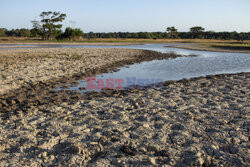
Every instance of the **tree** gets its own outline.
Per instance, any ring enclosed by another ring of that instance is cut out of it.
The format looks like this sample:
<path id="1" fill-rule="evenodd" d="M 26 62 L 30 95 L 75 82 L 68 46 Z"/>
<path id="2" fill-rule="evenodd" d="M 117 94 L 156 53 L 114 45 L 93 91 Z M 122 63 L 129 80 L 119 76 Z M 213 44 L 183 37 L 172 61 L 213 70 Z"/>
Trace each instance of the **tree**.
<path id="1" fill-rule="evenodd" d="M 245 33 L 240 33 L 238 39 L 236 40 L 243 42 L 243 41 L 248 39 L 247 38 L 244 34 Z"/>
<path id="2" fill-rule="evenodd" d="M 65 30 L 65 32 L 59 37 L 62 38 L 60 37 L 64 38 L 73 39 L 78 38 L 82 36 L 83 36 L 83 31 L 81 29 L 77 28 L 73 29 L 69 27 L 68 26 Z"/>
<path id="3" fill-rule="evenodd" d="M 205 30 L 203 27 L 199 26 L 195 26 L 195 27 L 190 28 L 190 32 L 192 33 L 192 38 L 203 38 L 204 37 L 203 34 Z"/>
<path id="4" fill-rule="evenodd" d="M 41 20 L 40 21 L 34 20 L 30 22 L 33 24 L 33 28 L 35 31 L 36 29 L 38 34 L 40 33 L 42 36 L 43 40 L 49 40 L 53 37 L 54 37 L 58 36 L 61 32 L 62 24 L 58 24 L 58 23 L 64 21 L 67 15 L 59 12 L 53 12 L 49 11 L 47 12 L 42 12 L 40 15 Z"/>
<path id="5" fill-rule="evenodd" d="M 31 36 L 34 37 L 42 36 L 43 35 L 42 32 L 42 27 L 39 21 L 35 20 L 32 20 L 31 22 L 33 26 L 34 27 L 30 30 L 31 32 Z"/>
<path id="6" fill-rule="evenodd" d="M 195 32 L 196 33 L 200 32 L 204 32 L 205 29 L 203 27 L 199 26 L 195 26 L 195 27 L 190 28 L 190 32 Z"/>
<path id="7" fill-rule="evenodd" d="M 88 39 L 95 38 L 96 38 L 96 34 L 93 32 L 89 32 L 89 34 Z"/>
<path id="8" fill-rule="evenodd" d="M 33 37 L 37 37 L 41 36 L 41 34 L 38 29 L 32 28 L 30 31 L 30 36 Z"/>
<path id="9" fill-rule="evenodd" d="M 166 31 L 167 31 L 169 38 L 178 38 L 178 34 L 177 29 L 173 26 L 171 27 L 167 27 Z"/>
<path id="10" fill-rule="evenodd" d="M 5 37 L 6 35 L 6 33 L 7 29 L 3 28 L 0 28 L 0 37 Z"/>
<path id="11" fill-rule="evenodd" d="M 23 37 L 29 37 L 31 33 L 29 29 L 21 28 L 18 32 L 18 36 Z"/>
<path id="12" fill-rule="evenodd" d="M 9 37 L 17 36 L 16 30 L 12 29 L 13 30 L 9 30 L 4 33 Z"/>
<path id="13" fill-rule="evenodd" d="M 151 34 L 147 32 L 139 32 L 138 34 L 138 38 L 146 39 L 150 39 L 151 38 Z"/>

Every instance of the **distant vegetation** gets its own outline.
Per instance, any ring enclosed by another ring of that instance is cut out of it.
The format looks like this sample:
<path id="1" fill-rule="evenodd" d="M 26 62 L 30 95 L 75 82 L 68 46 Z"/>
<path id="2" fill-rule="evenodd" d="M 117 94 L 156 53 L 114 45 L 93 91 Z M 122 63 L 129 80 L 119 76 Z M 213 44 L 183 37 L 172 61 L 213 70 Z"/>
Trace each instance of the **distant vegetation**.
<path id="1" fill-rule="evenodd" d="M 91 32 L 87 33 L 83 33 L 81 29 L 77 28 L 73 28 L 67 27 L 64 32 L 61 29 L 63 24 L 61 24 L 67 15 L 59 12 L 53 12 L 49 11 L 47 12 L 42 12 L 40 15 L 40 20 L 35 20 L 31 21 L 33 28 L 31 29 L 22 28 L 20 29 L 15 29 L 9 30 L 5 28 L 0 28 L 0 37 L 39 37 L 45 40 L 57 39 L 58 40 L 66 39 L 73 40 L 79 40 L 82 38 L 92 39 L 99 38 L 119 38 L 150 39 L 208 39 L 231 40 L 237 40 L 239 41 L 250 40 L 250 32 L 243 32 L 239 33 L 235 31 L 233 32 L 223 32 L 205 31 L 204 27 L 198 26 L 190 27 L 190 31 L 186 32 L 179 32 L 174 26 L 166 28 L 166 32 L 120 32 L 98 33 Z"/>
<path id="2" fill-rule="evenodd" d="M 77 28 L 75 29 L 68 27 L 64 30 L 66 31 L 55 38 L 58 39 L 78 39 L 83 36 L 83 33 L 81 29 L 77 29 Z"/>
<path id="3" fill-rule="evenodd" d="M 150 39 L 209 39 L 230 40 L 237 40 L 239 41 L 250 40 L 250 32 L 246 33 L 230 32 L 223 32 L 205 31 L 205 29 L 199 26 L 191 27 L 189 32 L 178 32 L 176 28 L 172 27 L 168 27 L 166 32 L 137 32 L 133 33 L 129 32 L 120 32 L 100 33 L 96 33 L 90 32 L 91 33 L 86 33 L 82 36 L 85 38 L 121 38 Z"/>
<path id="4" fill-rule="evenodd" d="M 199 33 L 188 31 L 190 32 L 179 32 L 175 33 L 171 32 L 137 32 L 133 33 L 129 32 L 118 32 L 100 33 L 96 33 L 92 32 L 88 33 L 83 33 L 81 29 L 73 29 L 69 27 L 67 28 L 66 28 L 65 32 L 59 31 L 55 34 L 52 35 L 54 36 L 50 36 L 50 39 L 54 38 L 59 39 L 77 39 L 80 37 L 88 39 L 101 38 L 122 38 L 149 39 L 209 39 L 230 40 L 237 40 L 239 41 L 250 40 L 250 33 L 240 33 L 233 31 L 235 32 L 219 32 L 209 31 L 199 32 Z M 15 29 L 9 30 L 4 28 L 0 28 L 0 37 L 41 37 L 42 39 L 42 35 L 36 30 L 32 29 L 27 29 L 23 28 L 19 29 Z"/>

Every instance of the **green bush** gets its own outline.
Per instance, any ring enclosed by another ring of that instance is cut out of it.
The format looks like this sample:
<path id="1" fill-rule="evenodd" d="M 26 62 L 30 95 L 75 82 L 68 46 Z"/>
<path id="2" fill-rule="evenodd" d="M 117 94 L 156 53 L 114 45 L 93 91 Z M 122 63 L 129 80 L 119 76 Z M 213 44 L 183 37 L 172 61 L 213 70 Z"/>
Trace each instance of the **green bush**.
<path id="1" fill-rule="evenodd" d="M 77 37 L 82 37 L 83 35 L 83 33 L 81 29 L 77 28 L 73 29 L 73 28 L 68 27 L 64 30 L 66 31 L 57 38 L 60 39 L 65 39 L 63 38 L 71 39 L 75 39 Z"/>

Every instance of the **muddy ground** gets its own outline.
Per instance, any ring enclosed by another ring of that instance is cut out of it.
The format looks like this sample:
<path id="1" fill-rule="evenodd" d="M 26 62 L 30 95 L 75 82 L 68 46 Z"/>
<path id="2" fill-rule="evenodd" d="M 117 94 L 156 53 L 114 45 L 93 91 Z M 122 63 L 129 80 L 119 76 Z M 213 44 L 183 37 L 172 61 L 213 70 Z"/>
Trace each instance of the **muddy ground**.
<path id="1" fill-rule="evenodd" d="M 148 60 L 178 57 L 180 55 L 168 54 L 162 54 L 155 52 L 139 50 L 119 49 L 54 49 L 48 50 L 42 49 L 28 50 L 10 50 L 0 53 L 1 75 L 0 116 L 0 166 L 75 166 L 103 166 L 107 165 L 116 166 L 142 165 L 151 166 L 165 165 L 176 166 L 249 166 L 250 160 L 249 140 L 250 82 L 250 73 L 216 75 L 187 80 L 165 82 L 161 88 L 151 88 L 124 90 L 119 91 L 107 90 L 100 93 L 88 93 L 84 95 L 71 91 L 56 91 L 52 89 L 67 83 L 77 84 L 73 81 L 100 73 L 111 71 L 120 66 Z"/>

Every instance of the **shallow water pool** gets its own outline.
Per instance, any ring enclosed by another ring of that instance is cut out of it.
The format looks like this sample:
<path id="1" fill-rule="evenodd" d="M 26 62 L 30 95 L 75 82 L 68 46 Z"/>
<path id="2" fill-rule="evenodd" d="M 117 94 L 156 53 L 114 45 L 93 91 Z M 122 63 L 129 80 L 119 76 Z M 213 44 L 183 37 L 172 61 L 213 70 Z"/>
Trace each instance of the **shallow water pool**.
<path id="1" fill-rule="evenodd" d="M 152 61 L 139 63 L 119 68 L 119 71 L 115 72 L 107 73 L 99 75 L 93 78 L 89 78 L 88 80 L 81 80 L 79 85 L 75 86 L 67 85 L 69 87 L 68 90 L 75 90 L 80 91 L 83 93 L 89 91 L 99 91 L 103 88 L 107 88 L 122 89 L 137 85 L 140 86 L 146 86 L 165 81 L 186 79 L 203 76 L 215 74 L 235 73 L 246 72 L 250 72 L 250 54 L 236 53 L 213 52 L 189 50 L 185 49 L 180 49 L 168 47 L 163 47 L 167 44 L 149 44 L 145 45 L 119 46 L 83 46 L 86 47 L 93 47 L 98 48 L 102 47 L 111 48 L 120 48 L 143 49 L 156 51 L 164 53 L 173 52 L 186 56 L 173 59 L 161 60 L 154 60 Z M 195 57 L 188 55 L 199 55 Z M 166 45 L 171 46 L 171 43 Z"/>

